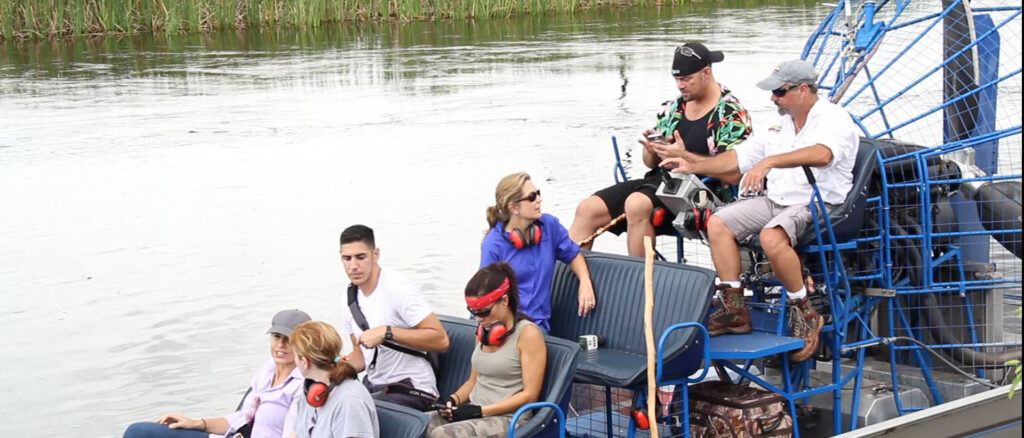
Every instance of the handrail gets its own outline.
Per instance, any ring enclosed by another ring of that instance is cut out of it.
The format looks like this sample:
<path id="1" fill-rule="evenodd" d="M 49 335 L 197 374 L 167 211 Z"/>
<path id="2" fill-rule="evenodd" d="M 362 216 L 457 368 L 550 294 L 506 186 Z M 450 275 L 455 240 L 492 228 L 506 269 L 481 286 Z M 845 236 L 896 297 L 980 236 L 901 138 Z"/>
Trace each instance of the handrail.
<path id="1" fill-rule="evenodd" d="M 616 161 L 613 170 L 613 175 L 616 183 L 624 182 L 628 180 L 624 167 L 622 164 L 616 137 L 614 136 L 611 137 Z M 621 176 L 621 180 L 619 179 Z"/>
<path id="2" fill-rule="evenodd" d="M 710 335 L 705 326 L 697 322 L 684 322 L 671 325 L 664 330 L 658 342 L 656 361 L 656 383 L 660 385 L 663 378 L 664 362 L 663 354 L 668 337 L 673 331 L 683 328 L 693 327 L 698 328 L 703 338 L 702 365 L 702 371 L 698 379 L 692 379 L 688 376 L 684 378 L 682 384 L 685 388 L 681 391 L 682 397 L 682 404 L 683 408 L 687 414 L 682 416 L 682 427 L 685 432 L 684 436 L 689 436 L 690 424 L 688 412 L 689 406 L 689 393 L 687 387 L 691 381 L 699 381 L 704 379 L 707 375 L 710 368 Z"/>
<path id="3" fill-rule="evenodd" d="M 514 438 L 515 427 L 521 415 L 525 414 L 528 411 L 547 407 L 554 409 L 558 419 L 559 431 L 559 438 L 565 438 L 565 416 L 563 411 L 557 404 L 550 402 L 533 402 L 524 405 L 517 409 L 512 418 L 509 427 L 507 438 Z"/>
<path id="4" fill-rule="evenodd" d="M 660 382 L 663 377 L 664 364 L 663 355 L 668 337 L 671 332 L 682 328 L 695 327 L 699 329 L 704 339 L 703 348 L 703 365 L 702 372 L 699 378 L 695 379 L 686 379 L 698 381 L 704 379 L 707 375 L 710 365 L 710 360 L 708 359 L 710 355 L 710 336 L 706 328 L 701 324 L 697 322 L 684 322 L 671 325 L 664 330 L 658 341 L 656 361 L 657 365 L 656 374 L 656 380 Z"/>

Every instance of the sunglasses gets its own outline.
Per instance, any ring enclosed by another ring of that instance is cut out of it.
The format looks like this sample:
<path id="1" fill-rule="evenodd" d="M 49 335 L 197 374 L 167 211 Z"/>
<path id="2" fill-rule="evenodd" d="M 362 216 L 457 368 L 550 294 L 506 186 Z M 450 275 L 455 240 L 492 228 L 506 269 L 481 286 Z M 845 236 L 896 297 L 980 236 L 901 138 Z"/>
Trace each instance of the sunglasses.
<path id="1" fill-rule="evenodd" d="M 468 306 L 467 305 L 467 310 L 471 313 L 473 317 L 485 318 L 491 314 L 494 304 L 484 309 L 476 310 Z"/>
<path id="2" fill-rule="evenodd" d="M 696 53 L 693 49 L 687 46 L 677 46 L 676 52 L 684 56 L 689 57 L 694 57 L 699 60 L 703 60 L 701 56 Z"/>
<path id="3" fill-rule="evenodd" d="M 524 201 L 535 202 L 541 193 L 539 189 L 535 191 L 530 193 L 524 197 L 514 201 L 516 203 Z"/>
<path id="4" fill-rule="evenodd" d="M 791 90 L 798 87 L 800 85 L 792 85 L 788 87 L 781 87 L 777 89 L 775 89 L 771 91 L 773 95 L 780 98 L 783 97 Z"/>

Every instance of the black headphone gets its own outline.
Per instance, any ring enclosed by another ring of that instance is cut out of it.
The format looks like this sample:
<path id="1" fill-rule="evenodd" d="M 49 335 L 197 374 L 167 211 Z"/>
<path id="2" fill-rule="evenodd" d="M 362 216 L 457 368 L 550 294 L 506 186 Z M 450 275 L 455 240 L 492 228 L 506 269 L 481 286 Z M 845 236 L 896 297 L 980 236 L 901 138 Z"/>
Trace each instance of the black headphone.
<path id="1" fill-rule="evenodd" d="M 526 229 L 525 231 L 515 228 L 510 232 L 502 234 L 508 242 L 512 244 L 517 249 L 522 249 L 536 244 L 541 241 L 542 231 L 540 227 L 535 223 L 531 223 Z"/>
<path id="2" fill-rule="evenodd" d="M 701 208 L 694 208 L 688 211 L 683 211 L 684 217 L 683 224 L 686 229 L 692 231 L 706 231 L 708 222 L 713 212 L 710 208 L 703 207 Z"/>
<path id="3" fill-rule="evenodd" d="M 499 321 L 493 324 L 488 327 L 483 324 L 479 324 L 476 333 L 476 338 L 482 345 L 491 346 L 500 346 L 516 330 L 514 325 L 511 330 L 502 322 Z"/>
<path id="4" fill-rule="evenodd" d="M 307 378 L 304 382 L 304 392 L 308 404 L 314 407 L 320 407 L 325 404 L 330 393 L 336 385 L 335 383 L 326 384 Z"/>

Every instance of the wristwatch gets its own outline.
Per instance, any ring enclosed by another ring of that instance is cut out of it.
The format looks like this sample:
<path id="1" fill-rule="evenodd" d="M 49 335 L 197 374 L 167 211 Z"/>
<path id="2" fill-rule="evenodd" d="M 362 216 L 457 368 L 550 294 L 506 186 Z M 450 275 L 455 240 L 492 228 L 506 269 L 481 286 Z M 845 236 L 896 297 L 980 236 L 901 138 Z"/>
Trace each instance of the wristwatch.
<path id="1" fill-rule="evenodd" d="M 390 325 L 389 324 L 386 328 L 385 341 L 392 341 L 393 339 L 393 335 L 392 330 Z"/>

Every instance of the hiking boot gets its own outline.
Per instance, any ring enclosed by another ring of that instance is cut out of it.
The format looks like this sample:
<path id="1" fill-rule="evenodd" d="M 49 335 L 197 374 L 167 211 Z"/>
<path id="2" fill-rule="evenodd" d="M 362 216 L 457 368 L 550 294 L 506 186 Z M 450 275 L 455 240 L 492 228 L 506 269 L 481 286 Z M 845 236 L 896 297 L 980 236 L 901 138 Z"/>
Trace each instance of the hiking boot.
<path id="1" fill-rule="evenodd" d="M 709 317 L 708 330 L 710 336 L 714 336 L 727 333 L 738 334 L 749 333 L 752 329 L 751 320 L 747 309 L 743 302 L 743 288 L 731 288 L 719 286 L 718 288 L 721 293 L 721 302 L 718 310 Z"/>
<path id="2" fill-rule="evenodd" d="M 810 302 L 809 297 L 805 297 L 798 300 L 794 300 L 790 303 L 789 316 L 789 323 L 792 328 L 794 337 L 802 338 L 805 342 L 804 347 L 799 350 L 791 351 L 789 355 L 790 360 L 799 362 L 808 359 L 816 351 L 819 341 L 819 336 L 824 324 L 824 319 L 817 311 Z"/>

